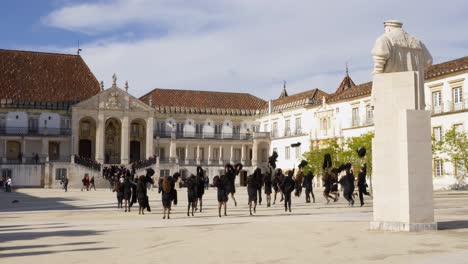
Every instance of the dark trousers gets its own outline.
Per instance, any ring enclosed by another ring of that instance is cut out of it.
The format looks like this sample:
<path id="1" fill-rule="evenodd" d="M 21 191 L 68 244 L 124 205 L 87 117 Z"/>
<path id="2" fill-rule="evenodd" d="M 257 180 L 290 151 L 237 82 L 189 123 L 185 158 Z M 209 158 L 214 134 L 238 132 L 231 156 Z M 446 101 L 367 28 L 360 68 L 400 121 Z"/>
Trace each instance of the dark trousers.
<path id="1" fill-rule="evenodd" d="M 367 190 L 363 189 L 360 189 L 359 192 L 359 197 L 361 205 L 365 204 L 364 203 L 364 198 L 363 196 L 365 195 L 370 196 L 370 194 Z"/>
<path id="2" fill-rule="evenodd" d="M 284 193 L 284 202 L 285 210 L 289 209 L 287 208 L 291 209 L 291 192 L 286 192 L 288 193 Z"/>
<path id="3" fill-rule="evenodd" d="M 310 199 L 311 195 L 312 197 L 315 202 L 315 197 L 313 191 L 313 189 L 308 190 L 308 189 L 305 190 L 306 198 L 306 202 L 310 202 L 311 201 Z"/>
<path id="4" fill-rule="evenodd" d="M 257 190 L 258 192 L 258 200 L 260 205 L 261 205 L 262 199 L 262 190 L 261 192 L 262 189 L 261 188 Z"/>
<path id="5" fill-rule="evenodd" d="M 343 195 L 346 200 L 351 203 L 352 202 L 354 202 L 353 196 L 353 192 L 351 191 L 347 192 L 349 191 L 345 192 L 343 192 Z"/>

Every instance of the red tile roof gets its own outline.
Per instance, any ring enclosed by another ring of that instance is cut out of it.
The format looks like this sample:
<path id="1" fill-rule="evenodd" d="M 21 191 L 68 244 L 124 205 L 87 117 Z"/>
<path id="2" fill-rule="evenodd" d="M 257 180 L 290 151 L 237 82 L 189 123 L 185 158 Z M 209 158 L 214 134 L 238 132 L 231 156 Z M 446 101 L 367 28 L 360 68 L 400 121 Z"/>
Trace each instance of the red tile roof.
<path id="1" fill-rule="evenodd" d="M 157 88 L 139 99 L 150 105 L 149 99 L 152 98 L 152 104 L 157 111 L 164 112 L 172 112 L 179 111 L 193 113 L 222 114 L 237 114 L 241 115 L 246 114 L 253 114 L 259 111 L 267 108 L 268 103 L 261 99 L 252 95 L 244 93 L 215 92 L 211 91 L 184 90 L 172 89 L 163 89 Z"/>
<path id="2" fill-rule="evenodd" d="M 368 83 L 358 84 L 360 85 L 355 85 L 340 92 L 332 94 L 328 97 L 326 99 L 327 102 L 332 102 L 344 100 L 356 97 L 365 96 L 367 96 L 371 94 L 372 88 L 372 82 L 366 82 Z"/>
<path id="3" fill-rule="evenodd" d="M 464 71 L 468 70 L 468 56 L 466 56 L 461 58 L 441 63 L 433 65 L 426 70 L 425 75 L 425 80 L 430 79 L 443 75 L 456 72 Z"/>
<path id="4" fill-rule="evenodd" d="M 25 102 L 60 102 L 81 101 L 99 93 L 100 89 L 99 83 L 82 58 L 78 55 L 74 55 L 26 51 L 6 50 L 0 50 L 0 99 L 4 102 L 16 102 L 20 101 Z"/>

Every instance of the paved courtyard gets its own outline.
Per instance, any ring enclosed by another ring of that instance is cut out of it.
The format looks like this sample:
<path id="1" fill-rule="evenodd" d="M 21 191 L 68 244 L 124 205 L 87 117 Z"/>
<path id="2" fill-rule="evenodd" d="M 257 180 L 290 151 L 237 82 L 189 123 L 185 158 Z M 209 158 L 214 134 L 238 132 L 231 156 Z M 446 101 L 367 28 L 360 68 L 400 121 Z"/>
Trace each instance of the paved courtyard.
<path id="1" fill-rule="evenodd" d="M 203 213 L 196 213 L 195 217 L 186 217 L 186 189 L 179 190 L 179 205 L 174 208 L 171 220 L 163 220 L 160 196 L 156 190 L 149 192 L 153 212 L 139 216 L 136 207 L 130 214 L 116 209 L 115 194 L 107 190 L 84 192 L 70 189 L 68 193 L 55 189 L 19 189 L 12 193 L 0 192 L 0 263 L 153 263 L 363 263 L 468 263 L 468 192 L 435 192 L 436 218 L 439 223 L 439 231 L 420 233 L 387 233 L 368 230 L 368 223 L 372 217 L 371 201 L 363 207 L 349 208 L 343 199 L 334 204 L 326 205 L 320 191 L 316 190 L 317 204 L 306 204 L 303 197 L 293 199 L 293 213 L 285 213 L 282 205 L 278 203 L 269 209 L 263 204 L 257 208 L 257 216 L 248 216 L 246 188 L 239 187 L 237 196 L 238 206 L 234 207 L 231 199 L 228 204 L 228 217 L 217 218 L 216 191 L 211 188 L 205 196 Z"/>

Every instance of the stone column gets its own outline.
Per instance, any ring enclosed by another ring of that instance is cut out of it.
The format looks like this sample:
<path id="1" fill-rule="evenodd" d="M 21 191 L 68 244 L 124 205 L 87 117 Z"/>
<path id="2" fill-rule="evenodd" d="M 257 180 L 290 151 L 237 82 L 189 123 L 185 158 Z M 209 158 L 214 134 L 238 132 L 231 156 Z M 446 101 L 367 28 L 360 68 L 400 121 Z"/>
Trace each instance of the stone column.
<path id="1" fill-rule="evenodd" d="M 252 166 L 255 167 L 257 166 L 258 159 L 257 161 L 258 154 L 257 156 L 258 148 L 258 142 L 256 142 L 254 141 L 252 149 Z"/>
<path id="2" fill-rule="evenodd" d="M 49 158 L 49 142 L 48 138 L 43 138 L 42 140 L 41 155 L 40 155 L 45 161 L 48 156 Z"/>
<path id="3" fill-rule="evenodd" d="M 200 156 L 200 146 L 201 145 L 197 144 L 196 159 L 196 164 L 199 165 L 200 163 L 200 159 L 201 161 Z"/>
<path id="4" fill-rule="evenodd" d="M 6 163 L 7 161 L 7 142 L 9 142 L 5 139 L 2 141 L 4 142 L 4 146 L 2 152 L 3 152 L 2 154 L 3 162 Z"/>
<path id="5" fill-rule="evenodd" d="M 104 114 L 102 113 L 98 113 L 98 118 L 96 126 L 95 148 L 95 158 L 100 164 L 104 163 L 104 143 L 105 127 L 105 123 Z"/>
<path id="6" fill-rule="evenodd" d="M 176 158 L 176 144 L 175 140 L 171 140 L 170 142 L 169 151 L 169 157 L 171 161 L 175 160 Z"/>
<path id="7" fill-rule="evenodd" d="M 233 164 L 234 162 L 234 149 L 233 145 L 231 145 L 230 150 L 230 163 Z"/>
<path id="8" fill-rule="evenodd" d="M 186 144 L 185 149 L 185 164 L 188 165 L 189 163 L 189 146 L 190 145 Z"/>
<path id="9" fill-rule="evenodd" d="M 21 145 L 22 161 L 20 161 L 24 164 L 26 160 L 26 141 L 23 137 Z"/>
<path id="10" fill-rule="evenodd" d="M 219 163 L 220 165 L 224 165 L 223 162 L 223 147 L 221 144 L 219 147 Z"/>
<path id="11" fill-rule="evenodd" d="M 245 165 L 246 157 L 245 158 L 246 154 L 246 146 L 244 145 L 242 145 L 241 154 L 241 164 L 244 165 Z"/>
<path id="12" fill-rule="evenodd" d="M 153 134 L 154 120 L 152 116 L 147 118 L 146 129 L 146 149 L 145 147 L 146 156 L 145 158 L 147 159 L 152 156 L 153 156 L 153 147 L 154 143 Z"/>
<path id="13" fill-rule="evenodd" d="M 129 162 L 129 119 L 127 114 L 126 113 L 122 119 L 121 132 L 121 164 L 128 164 Z"/>
<path id="14" fill-rule="evenodd" d="M 212 152 L 211 154 L 212 150 L 211 145 L 212 144 L 208 145 L 208 158 L 207 156 L 208 162 L 207 160 L 209 166 L 210 164 L 211 166 L 212 161 L 211 163 Z"/>

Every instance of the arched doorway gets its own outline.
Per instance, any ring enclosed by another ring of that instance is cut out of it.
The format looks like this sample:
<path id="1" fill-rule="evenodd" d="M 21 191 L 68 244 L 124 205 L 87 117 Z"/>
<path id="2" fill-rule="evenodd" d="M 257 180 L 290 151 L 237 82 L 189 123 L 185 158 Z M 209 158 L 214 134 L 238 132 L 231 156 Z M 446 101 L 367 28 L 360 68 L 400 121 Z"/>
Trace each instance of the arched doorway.
<path id="1" fill-rule="evenodd" d="M 104 162 L 107 164 L 119 164 L 121 163 L 120 159 L 121 155 L 121 123 L 119 119 L 113 118 L 109 118 L 105 124 L 105 133 Z"/>
<path id="2" fill-rule="evenodd" d="M 136 119 L 131 122 L 130 131 L 130 162 L 139 161 L 137 160 L 145 159 L 146 133 L 146 124 L 144 120 L 140 119 Z"/>
<path id="3" fill-rule="evenodd" d="M 79 156 L 92 159 L 95 159 L 94 152 L 95 154 L 96 131 L 96 123 L 94 119 L 90 117 L 85 117 L 80 120 L 79 125 L 79 135 L 78 154 Z"/>

